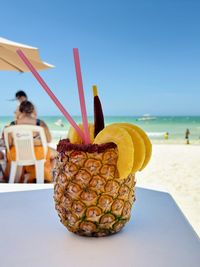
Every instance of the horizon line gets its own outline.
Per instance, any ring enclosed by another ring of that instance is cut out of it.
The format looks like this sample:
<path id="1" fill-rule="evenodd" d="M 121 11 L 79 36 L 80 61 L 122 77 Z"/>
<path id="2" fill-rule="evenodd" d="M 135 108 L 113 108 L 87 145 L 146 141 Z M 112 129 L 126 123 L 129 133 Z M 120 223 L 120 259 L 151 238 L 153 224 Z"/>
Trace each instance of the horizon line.
<path id="1" fill-rule="evenodd" d="M 200 117 L 200 114 L 196 115 L 198 114 L 192 114 L 182 115 L 178 114 L 168 115 L 170 114 L 166 115 L 162 115 L 148 114 L 149 116 L 154 117 Z M 114 115 L 108 115 L 104 114 L 104 117 L 143 117 L 144 115 L 145 114 L 141 115 L 123 115 L 125 114 L 121 115 L 120 114 Z M 50 115 L 41 114 L 37 117 L 59 117 L 57 116 L 65 118 L 64 115 L 60 114 Z M 0 117 L 11 117 L 15 115 L 13 114 L 8 114 L 4 115 L 0 115 Z M 81 117 L 81 115 L 72 115 L 72 117 Z M 94 115 L 88 115 L 88 117 L 94 117 Z"/>

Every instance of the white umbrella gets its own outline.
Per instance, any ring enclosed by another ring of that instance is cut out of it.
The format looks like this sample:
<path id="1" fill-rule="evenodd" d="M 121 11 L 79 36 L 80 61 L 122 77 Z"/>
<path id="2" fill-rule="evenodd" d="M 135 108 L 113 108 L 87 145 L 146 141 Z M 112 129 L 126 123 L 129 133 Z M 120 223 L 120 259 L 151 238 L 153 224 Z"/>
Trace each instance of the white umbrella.
<path id="1" fill-rule="evenodd" d="M 26 45 L 19 43 L 14 42 L 1 37 L 0 38 L 0 70 L 11 70 L 23 72 L 27 72 L 30 71 L 29 69 L 19 57 L 16 52 L 17 48 L 18 49 L 22 50 L 35 69 L 40 70 L 55 67 L 52 65 L 42 61 L 40 58 L 39 53 L 37 48 Z"/>

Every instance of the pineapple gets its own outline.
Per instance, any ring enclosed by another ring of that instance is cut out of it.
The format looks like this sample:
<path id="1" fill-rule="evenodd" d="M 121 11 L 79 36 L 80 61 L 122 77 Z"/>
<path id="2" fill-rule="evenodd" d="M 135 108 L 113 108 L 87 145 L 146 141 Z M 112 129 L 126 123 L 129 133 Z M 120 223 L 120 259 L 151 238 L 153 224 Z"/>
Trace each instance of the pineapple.
<path id="1" fill-rule="evenodd" d="M 118 155 L 117 168 L 119 173 L 119 177 L 123 179 L 129 175 L 132 172 L 134 160 L 134 148 L 131 136 L 126 129 L 123 128 L 119 126 L 113 125 L 109 125 L 100 132 L 98 134 L 95 138 L 94 141 L 95 144 L 101 144 L 109 142 L 114 142 L 117 146 L 118 151 Z"/>
<path id="2" fill-rule="evenodd" d="M 142 166 L 139 170 L 141 171 L 142 170 L 146 167 L 150 160 L 152 152 L 152 146 L 151 142 L 148 137 L 146 133 L 139 127 L 136 125 L 128 123 L 120 123 L 120 124 L 123 128 L 124 126 L 127 127 L 127 126 L 133 129 L 134 130 L 140 135 L 144 142 L 146 150 L 145 153 L 145 158 Z M 115 125 L 114 123 L 113 125 Z"/>
<path id="3" fill-rule="evenodd" d="M 143 169 L 147 164 L 151 156 L 151 144 L 146 134 L 137 126 L 125 123 L 120 123 L 107 126 L 94 137 L 93 125 L 90 126 L 93 143 L 85 146 L 72 128 L 69 132 L 69 139 L 61 140 L 58 145 L 58 157 L 55 172 L 55 179 L 54 196 L 56 209 L 61 221 L 70 231 L 80 235 L 89 236 L 103 236 L 116 233 L 122 229 L 126 222 L 130 219 L 132 206 L 135 199 L 135 175 L 136 171 Z"/>
<path id="4" fill-rule="evenodd" d="M 81 138 L 77 133 L 75 129 L 72 127 L 71 126 L 68 133 L 68 137 L 73 144 L 81 144 L 83 142 Z M 88 126 L 89 133 L 90 137 L 90 141 L 93 142 L 94 138 L 94 125 L 93 123 L 89 123 Z M 83 131 L 84 129 L 82 124 L 78 124 L 79 128 Z"/>
<path id="5" fill-rule="evenodd" d="M 104 236 L 115 233 L 121 230 L 125 224 L 130 219 L 131 213 L 131 208 L 135 199 L 135 191 L 134 193 L 135 179 L 134 174 L 129 174 L 127 178 L 121 179 L 117 168 L 118 156 L 118 148 L 114 143 L 83 145 L 79 145 L 71 144 L 68 139 L 59 141 L 58 148 L 59 155 L 57 161 L 55 173 L 55 181 L 54 194 L 55 206 L 61 221 L 70 231 L 80 235 L 89 236 Z"/>

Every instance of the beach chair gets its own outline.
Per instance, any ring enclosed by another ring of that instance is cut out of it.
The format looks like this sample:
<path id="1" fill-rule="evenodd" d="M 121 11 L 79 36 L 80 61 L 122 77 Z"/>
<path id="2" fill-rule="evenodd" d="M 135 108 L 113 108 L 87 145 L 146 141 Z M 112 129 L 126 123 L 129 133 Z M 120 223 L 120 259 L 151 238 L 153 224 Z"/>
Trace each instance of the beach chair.
<path id="1" fill-rule="evenodd" d="M 13 125 L 15 126 L 10 126 L 4 129 L 4 135 L 6 147 L 8 152 L 10 151 L 9 140 L 9 134 L 13 135 L 12 136 L 16 152 L 16 159 L 11 161 L 11 166 L 9 178 L 9 183 L 14 183 L 16 176 L 18 177 L 21 175 L 23 166 L 35 165 L 36 173 L 36 183 L 44 183 L 44 164 L 46 159 L 47 151 L 47 142 L 44 130 L 41 126 L 27 125 Z M 36 160 L 34 149 L 34 139 L 33 135 L 36 131 L 39 135 L 44 153 L 44 158 L 40 160 Z"/>
<path id="2" fill-rule="evenodd" d="M 1 181 L 3 177 L 4 179 L 4 173 L 6 166 L 6 162 L 7 164 L 5 154 L 5 146 L 4 141 L 3 143 L 1 138 L 0 141 L 0 152 L 3 156 L 4 157 L 0 159 L 0 179 Z"/>

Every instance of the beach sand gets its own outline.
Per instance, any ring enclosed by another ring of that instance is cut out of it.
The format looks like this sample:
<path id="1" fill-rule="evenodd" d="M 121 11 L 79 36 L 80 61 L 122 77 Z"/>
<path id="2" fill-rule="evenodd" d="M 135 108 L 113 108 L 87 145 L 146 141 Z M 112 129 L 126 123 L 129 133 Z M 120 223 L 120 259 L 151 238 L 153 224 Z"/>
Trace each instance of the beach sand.
<path id="1" fill-rule="evenodd" d="M 149 164 L 142 172 L 137 174 L 137 186 L 141 186 L 154 189 L 163 190 L 169 192 L 172 196 L 198 235 L 200 236 L 200 166 L 199 162 L 200 154 L 200 145 L 172 145 L 154 144 L 153 147 L 152 158 Z"/>

